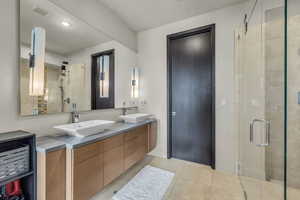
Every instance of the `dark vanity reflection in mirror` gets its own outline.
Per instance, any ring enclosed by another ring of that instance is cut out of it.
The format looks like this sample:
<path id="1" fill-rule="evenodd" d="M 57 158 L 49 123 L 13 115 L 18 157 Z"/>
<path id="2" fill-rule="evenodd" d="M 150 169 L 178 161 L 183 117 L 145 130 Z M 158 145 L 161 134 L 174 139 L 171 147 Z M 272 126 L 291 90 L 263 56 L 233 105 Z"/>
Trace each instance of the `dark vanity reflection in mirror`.
<path id="1" fill-rule="evenodd" d="M 131 49 L 89 24 L 48 0 L 20 0 L 20 70 L 20 114 L 24 116 L 41 115 L 57 113 L 72 112 L 76 106 L 77 111 L 87 111 L 101 109 L 109 109 L 135 106 L 137 98 L 132 96 L 131 72 L 134 67 L 136 67 L 137 57 L 136 51 Z"/>

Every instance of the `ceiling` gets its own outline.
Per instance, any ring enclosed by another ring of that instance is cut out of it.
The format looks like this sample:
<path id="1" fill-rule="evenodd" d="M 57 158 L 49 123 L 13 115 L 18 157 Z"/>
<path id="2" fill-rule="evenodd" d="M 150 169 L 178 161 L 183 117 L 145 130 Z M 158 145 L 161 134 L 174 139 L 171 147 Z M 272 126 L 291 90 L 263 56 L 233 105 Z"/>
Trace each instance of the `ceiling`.
<path id="1" fill-rule="evenodd" d="M 62 55 L 67 55 L 85 48 L 97 45 L 104 42 L 113 40 L 91 26 L 71 15 L 62 9 L 56 6 L 50 2 L 46 0 L 21 0 L 20 3 L 20 38 L 22 43 L 26 45 L 30 46 L 31 40 L 31 30 L 35 27 L 43 27 L 46 31 L 46 51 L 53 52 Z M 37 7 L 42 10 L 47 12 L 46 17 L 38 13 L 33 11 L 33 7 Z M 61 24 L 64 20 L 72 24 L 68 27 L 65 27 Z"/>
<path id="2" fill-rule="evenodd" d="M 42 27 L 46 29 L 46 49 L 47 51 L 56 53 L 64 56 L 74 52 L 112 40 L 113 39 L 97 29 L 74 16 L 47 0 L 22 0 L 20 3 L 20 39 L 23 44 L 30 46 L 31 40 L 31 30 L 35 27 Z M 102 5 L 107 9 L 111 10 L 115 15 L 127 24 L 129 28 L 135 31 L 140 31 L 156 27 L 208 12 L 212 10 L 224 7 L 247 0 L 94 0 Z M 45 17 L 32 9 L 36 7 L 46 12 Z M 66 21 L 70 23 L 71 27 L 65 27 L 61 25 L 62 21 Z"/>
<path id="3" fill-rule="evenodd" d="M 166 24 L 201 14 L 205 13 L 212 10 L 221 8 L 235 4 L 247 0 L 98 0 L 112 10 L 124 20 L 132 29 L 136 31 L 140 31 L 160 26 Z"/>

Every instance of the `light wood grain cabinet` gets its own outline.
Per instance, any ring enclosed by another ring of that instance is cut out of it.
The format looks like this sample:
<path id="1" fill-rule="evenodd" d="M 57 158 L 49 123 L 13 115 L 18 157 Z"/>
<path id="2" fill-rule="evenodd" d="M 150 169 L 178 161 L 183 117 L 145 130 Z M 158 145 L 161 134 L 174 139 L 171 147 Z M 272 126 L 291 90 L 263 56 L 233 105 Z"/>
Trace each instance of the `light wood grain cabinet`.
<path id="1" fill-rule="evenodd" d="M 77 148 L 73 150 L 68 148 L 67 159 L 67 200 L 88 200 L 99 191 L 103 188 L 103 157 L 104 159 L 103 150 L 103 143 L 104 142 L 100 141 Z"/>
<path id="2" fill-rule="evenodd" d="M 125 157 L 124 155 L 125 170 L 129 169 L 132 166 L 140 160 L 145 156 L 147 147 L 146 148 L 147 140 L 147 134 L 148 128 L 147 126 L 143 126 L 129 132 L 125 134 L 125 140 L 124 151 Z"/>
<path id="3" fill-rule="evenodd" d="M 153 122 L 148 125 L 148 133 L 147 144 L 148 142 L 147 147 L 147 153 L 151 152 L 156 146 L 157 144 L 157 131 L 158 127 L 157 126 L 157 122 Z"/>
<path id="4" fill-rule="evenodd" d="M 50 152 L 38 152 L 37 157 L 38 161 L 37 162 L 37 172 L 38 170 L 37 179 L 37 200 L 65 200 L 66 198 L 66 149 L 59 150 Z"/>
<path id="5" fill-rule="evenodd" d="M 100 154 L 101 153 L 103 153 L 103 143 L 101 142 L 96 142 L 91 144 L 90 144 L 74 149 L 74 162 L 75 164 L 84 162 L 84 161 L 94 157 Z"/>
<path id="6" fill-rule="evenodd" d="M 106 185 L 110 183 L 124 172 L 124 147 L 123 149 L 124 141 L 124 135 L 122 134 L 123 135 L 114 136 L 103 141 L 104 151 L 104 185 Z"/>
<path id="7" fill-rule="evenodd" d="M 102 189 L 103 185 L 103 154 L 99 154 L 86 160 L 81 163 L 77 164 L 75 164 L 74 169 L 74 200 L 85 200 L 89 199 L 99 191 Z"/>
<path id="8" fill-rule="evenodd" d="M 122 145 L 104 153 L 104 185 L 106 185 L 110 183 L 124 172 L 124 150 L 123 145 Z"/>
<path id="9" fill-rule="evenodd" d="M 66 192 L 67 200 L 88 200 L 105 186 L 110 183 L 131 167 L 136 163 L 144 158 L 147 152 L 151 151 L 156 145 L 157 132 L 155 131 L 156 125 L 149 124 L 142 126 L 130 130 L 125 133 L 97 142 L 85 145 L 81 147 L 67 150 L 67 186 Z"/>

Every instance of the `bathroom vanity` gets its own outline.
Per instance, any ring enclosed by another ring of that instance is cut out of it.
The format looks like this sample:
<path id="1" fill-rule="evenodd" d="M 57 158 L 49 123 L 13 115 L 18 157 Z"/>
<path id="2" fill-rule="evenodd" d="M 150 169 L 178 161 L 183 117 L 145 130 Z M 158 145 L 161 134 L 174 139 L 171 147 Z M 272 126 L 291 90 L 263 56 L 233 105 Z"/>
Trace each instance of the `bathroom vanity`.
<path id="1" fill-rule="evenodd" d="M 60 5 L 47 0 L 38 2 L 27 0 L 18 1 L 19 7 L 19 32 L 20 38 L 19 42 L 20 58 L 19 68 L 20 92 L 19 98 L 20 116 L 36 116 L 63 113 L 71 113 L 72 124 L 64 124 L 69 122 L 67 115 L 55 123 L 63 123 L 58 126 L 52 127 L 62 134 L 41 137 L 37 138 L 37 179 L 38 183 L 37 200 L 88 200 L 105 186 L 114 180 L 136 163 L 144 158 L 146 154 L 156 147 L 157 123 L 155 119 L 148 119 L 149 115 L 139 113 L 129 117 L 127 111 L 141 108 L 148 103 L 140 96 L 139 85 L 139 66 L 137 66 L 137 53 L 135 48 L 125 45 L 114 36 L 110 36 L 74 14 L 69 12 Z M 101 120 L 79 121 L 79 113 L 85 112 L 86 119 L 96 118 L 97 112 L 106 113 L 109 119 L 114 119 L 119 116 L 121 111 L 125 121 L 134 123 L 117 123 Z M 66 132 L 72 135 L 65 135 Z"/>
<path id="2" fill-rule="evenodd" d="M 157 122 L 153 119 L 133 124 L 123 123 L 116 123 L 110 130 L 88 137 L 82 138 L 66 135 L 50 136 L 41 138 L 38 142 L 38 200 L 88 200 L 105 186 L 113 181 L 136 163 L 143 159 L 149 152 L 155 148 L 157 136 Z"/>

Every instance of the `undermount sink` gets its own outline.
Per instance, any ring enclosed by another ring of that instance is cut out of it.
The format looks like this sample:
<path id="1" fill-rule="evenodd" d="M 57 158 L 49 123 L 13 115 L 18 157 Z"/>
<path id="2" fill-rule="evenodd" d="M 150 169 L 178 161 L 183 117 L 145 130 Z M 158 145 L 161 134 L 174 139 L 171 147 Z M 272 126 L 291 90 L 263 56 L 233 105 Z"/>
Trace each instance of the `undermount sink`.
<path id="1" fill-rule="evenodd" d="M 93 120 L 89 121 L 86 121 L 77 123 L 67 124 L 52 127 L 58 130 L 63 131 L 71 135 L 78 137 L 85 137 L 103 132 L 104 130 L 108 128 L 114 123 L 116 123 L 114 121 L 100 120 Z"/>
<path id="2" fill-rule="evenodd" d="M 137 113 L 135 114 L 121 115 L 120 118 L 124 120 L 127 123 L 136 123 L 144 121 L 152 117 L 152 115 L 151 114 Z"/>

